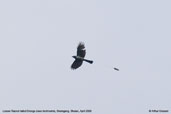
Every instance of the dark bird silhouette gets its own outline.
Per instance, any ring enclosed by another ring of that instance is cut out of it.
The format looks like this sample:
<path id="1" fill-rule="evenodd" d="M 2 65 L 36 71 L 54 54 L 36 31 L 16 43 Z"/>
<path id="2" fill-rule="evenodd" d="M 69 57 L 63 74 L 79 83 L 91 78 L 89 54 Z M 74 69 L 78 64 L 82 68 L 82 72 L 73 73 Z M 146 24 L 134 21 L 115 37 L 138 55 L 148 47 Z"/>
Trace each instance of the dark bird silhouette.
<path id="1" fill-rule="evenodd" d="M 117 68 L 115 68 L 113 69 L 119 71 L 119 69 Z"/>
<path id="2" fill-rule="evenodd" d="M 77 48 L 77 56 L 71 56 L 76 60 L 72 63 L 71 68 L 72 70 L 73 68 L 73 70 L 78 68 L 82 65 L 83 61 L 85 61 L 91 64 L 94 62 L 91 60 L 84 59 L 84 58 L 86 54 L 85 46 L 83 42 L 80 42 Z"/>

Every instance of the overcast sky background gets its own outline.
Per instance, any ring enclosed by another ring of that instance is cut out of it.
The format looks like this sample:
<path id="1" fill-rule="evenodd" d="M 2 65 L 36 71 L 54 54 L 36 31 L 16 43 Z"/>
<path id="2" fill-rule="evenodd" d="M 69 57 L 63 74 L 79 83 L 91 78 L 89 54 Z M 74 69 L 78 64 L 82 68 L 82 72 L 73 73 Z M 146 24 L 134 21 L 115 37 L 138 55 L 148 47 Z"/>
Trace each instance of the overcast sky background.
<path id="1" fill-rule="evenodd" d="M 171 18 L 170 14 L 171 8 L 171 0 L 143 0 L 139 1 L 135 0 L 23 0 L 1 0 L 0 3 L 0 88 L 0 110 L 11 109 L 58 109 L 62 110 L 79 109 L 90 109 L 94 112 L 90 114 L 149 114 L 149 109 L 156 110 L 167 110 L 171 111 L 171 69 Z M 71 70 L 70 66 L 74 60 L 72 56 L 76 54 L 76 47 L 80 41 L 84 42 L 87 50 L 86 58 L 94 60 L 92 65 L 85 63 L 77 70 Z M 113 70 L 113 67 L 118 67 L 120 72 Z"/>

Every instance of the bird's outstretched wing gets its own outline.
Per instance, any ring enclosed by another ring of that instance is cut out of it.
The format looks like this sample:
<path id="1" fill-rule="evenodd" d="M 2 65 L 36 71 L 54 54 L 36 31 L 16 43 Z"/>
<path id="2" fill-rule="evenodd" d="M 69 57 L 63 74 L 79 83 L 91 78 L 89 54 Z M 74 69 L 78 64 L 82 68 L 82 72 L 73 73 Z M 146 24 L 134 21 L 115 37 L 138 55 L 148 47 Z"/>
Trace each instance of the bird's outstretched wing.
<path id="1" fill-rule="evenodd" d="M 81 66 L 83 61 L 81 60 L 76 59 L 71 66 L 71 69 L 74 69 L 72 70 L 76 69 Z"/>
<path id="2" fill-rule="evenodd" d="M 83 42 L 80 42 L 77 48 L 77 56 L 83 57 L 84 58 L 86 53 L 85 46 Z"/>

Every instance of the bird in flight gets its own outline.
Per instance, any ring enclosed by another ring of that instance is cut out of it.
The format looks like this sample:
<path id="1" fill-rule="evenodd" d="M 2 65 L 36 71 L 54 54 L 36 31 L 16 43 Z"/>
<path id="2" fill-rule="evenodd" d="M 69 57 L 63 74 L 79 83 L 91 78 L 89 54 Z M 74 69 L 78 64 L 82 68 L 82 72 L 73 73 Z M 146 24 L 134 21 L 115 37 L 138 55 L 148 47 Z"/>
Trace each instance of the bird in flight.
<path id="1" fill-rule="evenodd" d="M 119 71 L 119 69 L 118 68 L 114 68 L 114 70 Z"/>
<path id="2" fill-rule="evenodd" d="M 71 68 L 72 70 L 73 68 L 73 70 L 78 68 L 82 65 L 83 61 L 85 61 L 91 64 L 94 62 L 91 60 L 84 59 L 84 58 L 86 54 L 85 46 L 83 42 L 81 42 L 78 44 L 77 51 L 77 56 L 71 56 L 76 60 L 72 63 Z"/>

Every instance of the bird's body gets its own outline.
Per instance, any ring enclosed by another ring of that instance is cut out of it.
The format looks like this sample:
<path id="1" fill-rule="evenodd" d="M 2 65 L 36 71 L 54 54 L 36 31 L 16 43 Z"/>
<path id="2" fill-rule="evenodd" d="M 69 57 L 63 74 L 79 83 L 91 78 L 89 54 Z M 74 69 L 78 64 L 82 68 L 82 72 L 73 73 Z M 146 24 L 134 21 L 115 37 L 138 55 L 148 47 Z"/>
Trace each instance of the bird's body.
<path id="1" fill-rule="evenodd" d="M 84 59 L 84 58 L 86 54 L 85 46 L 84 43 L 80 42 L 77 48 L 77 56 L 71 56 L 76 59 L 75 60 L 71 66 L 71 69 L 76 69 L 82 65 L 83 61 L 85 61 L 91 64 L 94 62 L 91 60 Z"/>
<path id="2" fill-rule="evenodd" d="M 119 69 L 118 68 L 114 68 L 114 70 L 119 71 Z"/>
<path id="3" fill-rule="evenodd" d="M 78 56 L 72 56 L 73 58 L 83 60 L 85 58 Z"/>

